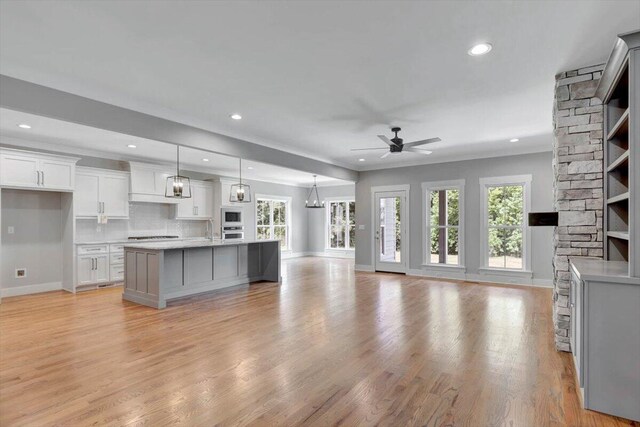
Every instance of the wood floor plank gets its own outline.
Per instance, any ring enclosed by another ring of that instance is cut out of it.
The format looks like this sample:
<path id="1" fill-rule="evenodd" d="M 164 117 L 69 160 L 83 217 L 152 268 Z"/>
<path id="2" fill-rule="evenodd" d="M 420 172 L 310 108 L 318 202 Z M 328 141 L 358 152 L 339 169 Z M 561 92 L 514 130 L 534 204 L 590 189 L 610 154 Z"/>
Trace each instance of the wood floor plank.
<path id="1" fill-rule="evenodd" d="M 283 284 L 261 283 L 222 290 L 173 302 L 161 311 L 122 301 L 119 288 L 72 294 L 57 292 L 4 299 L 0 305 L 0 426 L 67 425 L 284 425 L 383 425 L 472 426 L 483 425 L 536 426 L 626 426 L 639 424 L 582 409 L 576 392 L 575 375 L 569 354 L 554 351 L 550 289 L 418 278 L 394 274 L 354 273 L 352 260 L 304 258 L 283 261 Z"/>

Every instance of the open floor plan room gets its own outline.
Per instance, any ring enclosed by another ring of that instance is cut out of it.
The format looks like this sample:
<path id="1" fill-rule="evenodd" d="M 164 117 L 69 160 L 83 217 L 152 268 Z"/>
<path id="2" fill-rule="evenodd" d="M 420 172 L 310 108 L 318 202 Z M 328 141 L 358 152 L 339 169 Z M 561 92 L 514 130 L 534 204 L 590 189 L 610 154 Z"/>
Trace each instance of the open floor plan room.
<path id="1" fill-rule="evenodd" d="M 639 426 L 640 419 L 640 0 L 279 1 L 175 0 L 0 0 L 0 426 L 362 426 Z"/>

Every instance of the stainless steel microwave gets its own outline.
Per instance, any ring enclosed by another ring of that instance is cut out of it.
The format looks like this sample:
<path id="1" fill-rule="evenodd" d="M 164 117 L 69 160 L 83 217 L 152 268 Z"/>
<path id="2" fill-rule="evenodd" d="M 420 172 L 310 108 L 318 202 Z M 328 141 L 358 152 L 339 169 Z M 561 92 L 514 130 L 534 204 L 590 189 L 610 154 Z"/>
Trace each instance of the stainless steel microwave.
<path id="1" fill-rule="evenodd" d="M 243 212 L 242 209 L 236 208 L 221 208 L 221 227 L 239 226 L 243 226 L 244 224 Z"/>

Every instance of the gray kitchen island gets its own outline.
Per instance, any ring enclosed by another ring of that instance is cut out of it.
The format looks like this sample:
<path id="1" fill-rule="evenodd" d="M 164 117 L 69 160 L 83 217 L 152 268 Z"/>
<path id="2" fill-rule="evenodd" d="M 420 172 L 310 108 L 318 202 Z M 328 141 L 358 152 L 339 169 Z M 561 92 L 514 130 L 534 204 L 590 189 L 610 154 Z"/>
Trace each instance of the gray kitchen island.
<path id="1" fill-rule="evenodd" d="M 123 299 L 129 301 L 159 309 L 165 308 L 168 300 L 184 297 L 223 288 L 261 281 L 281 282 L 280 264 L 281 260 L 280 242 L 276 240 L 241 240 L 237 241 L 207 240 L 205 241 L 178 241 L 130 244 L 125 244 L 125 277 Z"/>

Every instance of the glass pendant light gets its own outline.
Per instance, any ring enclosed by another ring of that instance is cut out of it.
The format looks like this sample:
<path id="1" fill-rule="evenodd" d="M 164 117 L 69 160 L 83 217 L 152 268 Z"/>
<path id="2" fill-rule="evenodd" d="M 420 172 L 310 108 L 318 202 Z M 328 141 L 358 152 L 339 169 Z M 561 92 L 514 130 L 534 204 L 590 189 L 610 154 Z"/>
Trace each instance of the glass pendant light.
<path id="1" fill-rule="evenodd" d="M 229 201 L 236 203 L 251 203 L 251 188 L 249 184 L 244 184 L 242 181 L 242 160 L 240 157 L 239 162 L 239 183 L 231 185 L 230 190 L 230 194 Z"/>
<path id="2" fill-rule="evenodd" d="M 176 175 L 168 177 L 166 182 L 165 193 L 165 198 L 191 198 L 191 189 L 190 180 L 188 177 L 180 175 L 179 162 L 179 153 L 180 147 L 178 144 L 177 148 Z"/>
<path id="3" fill-rule="evenodd" d="M 319 198 L 316 180 L 317 175 L 313 175 L 314 179 L 314 184 L 310 190 L 306 200 L 305 201 L 305 208 L 324 208 L 325 202 L 323 201 L 319 203 L 320 198 Z M 309 202 L 311 199 L 311 205 Z"/>

